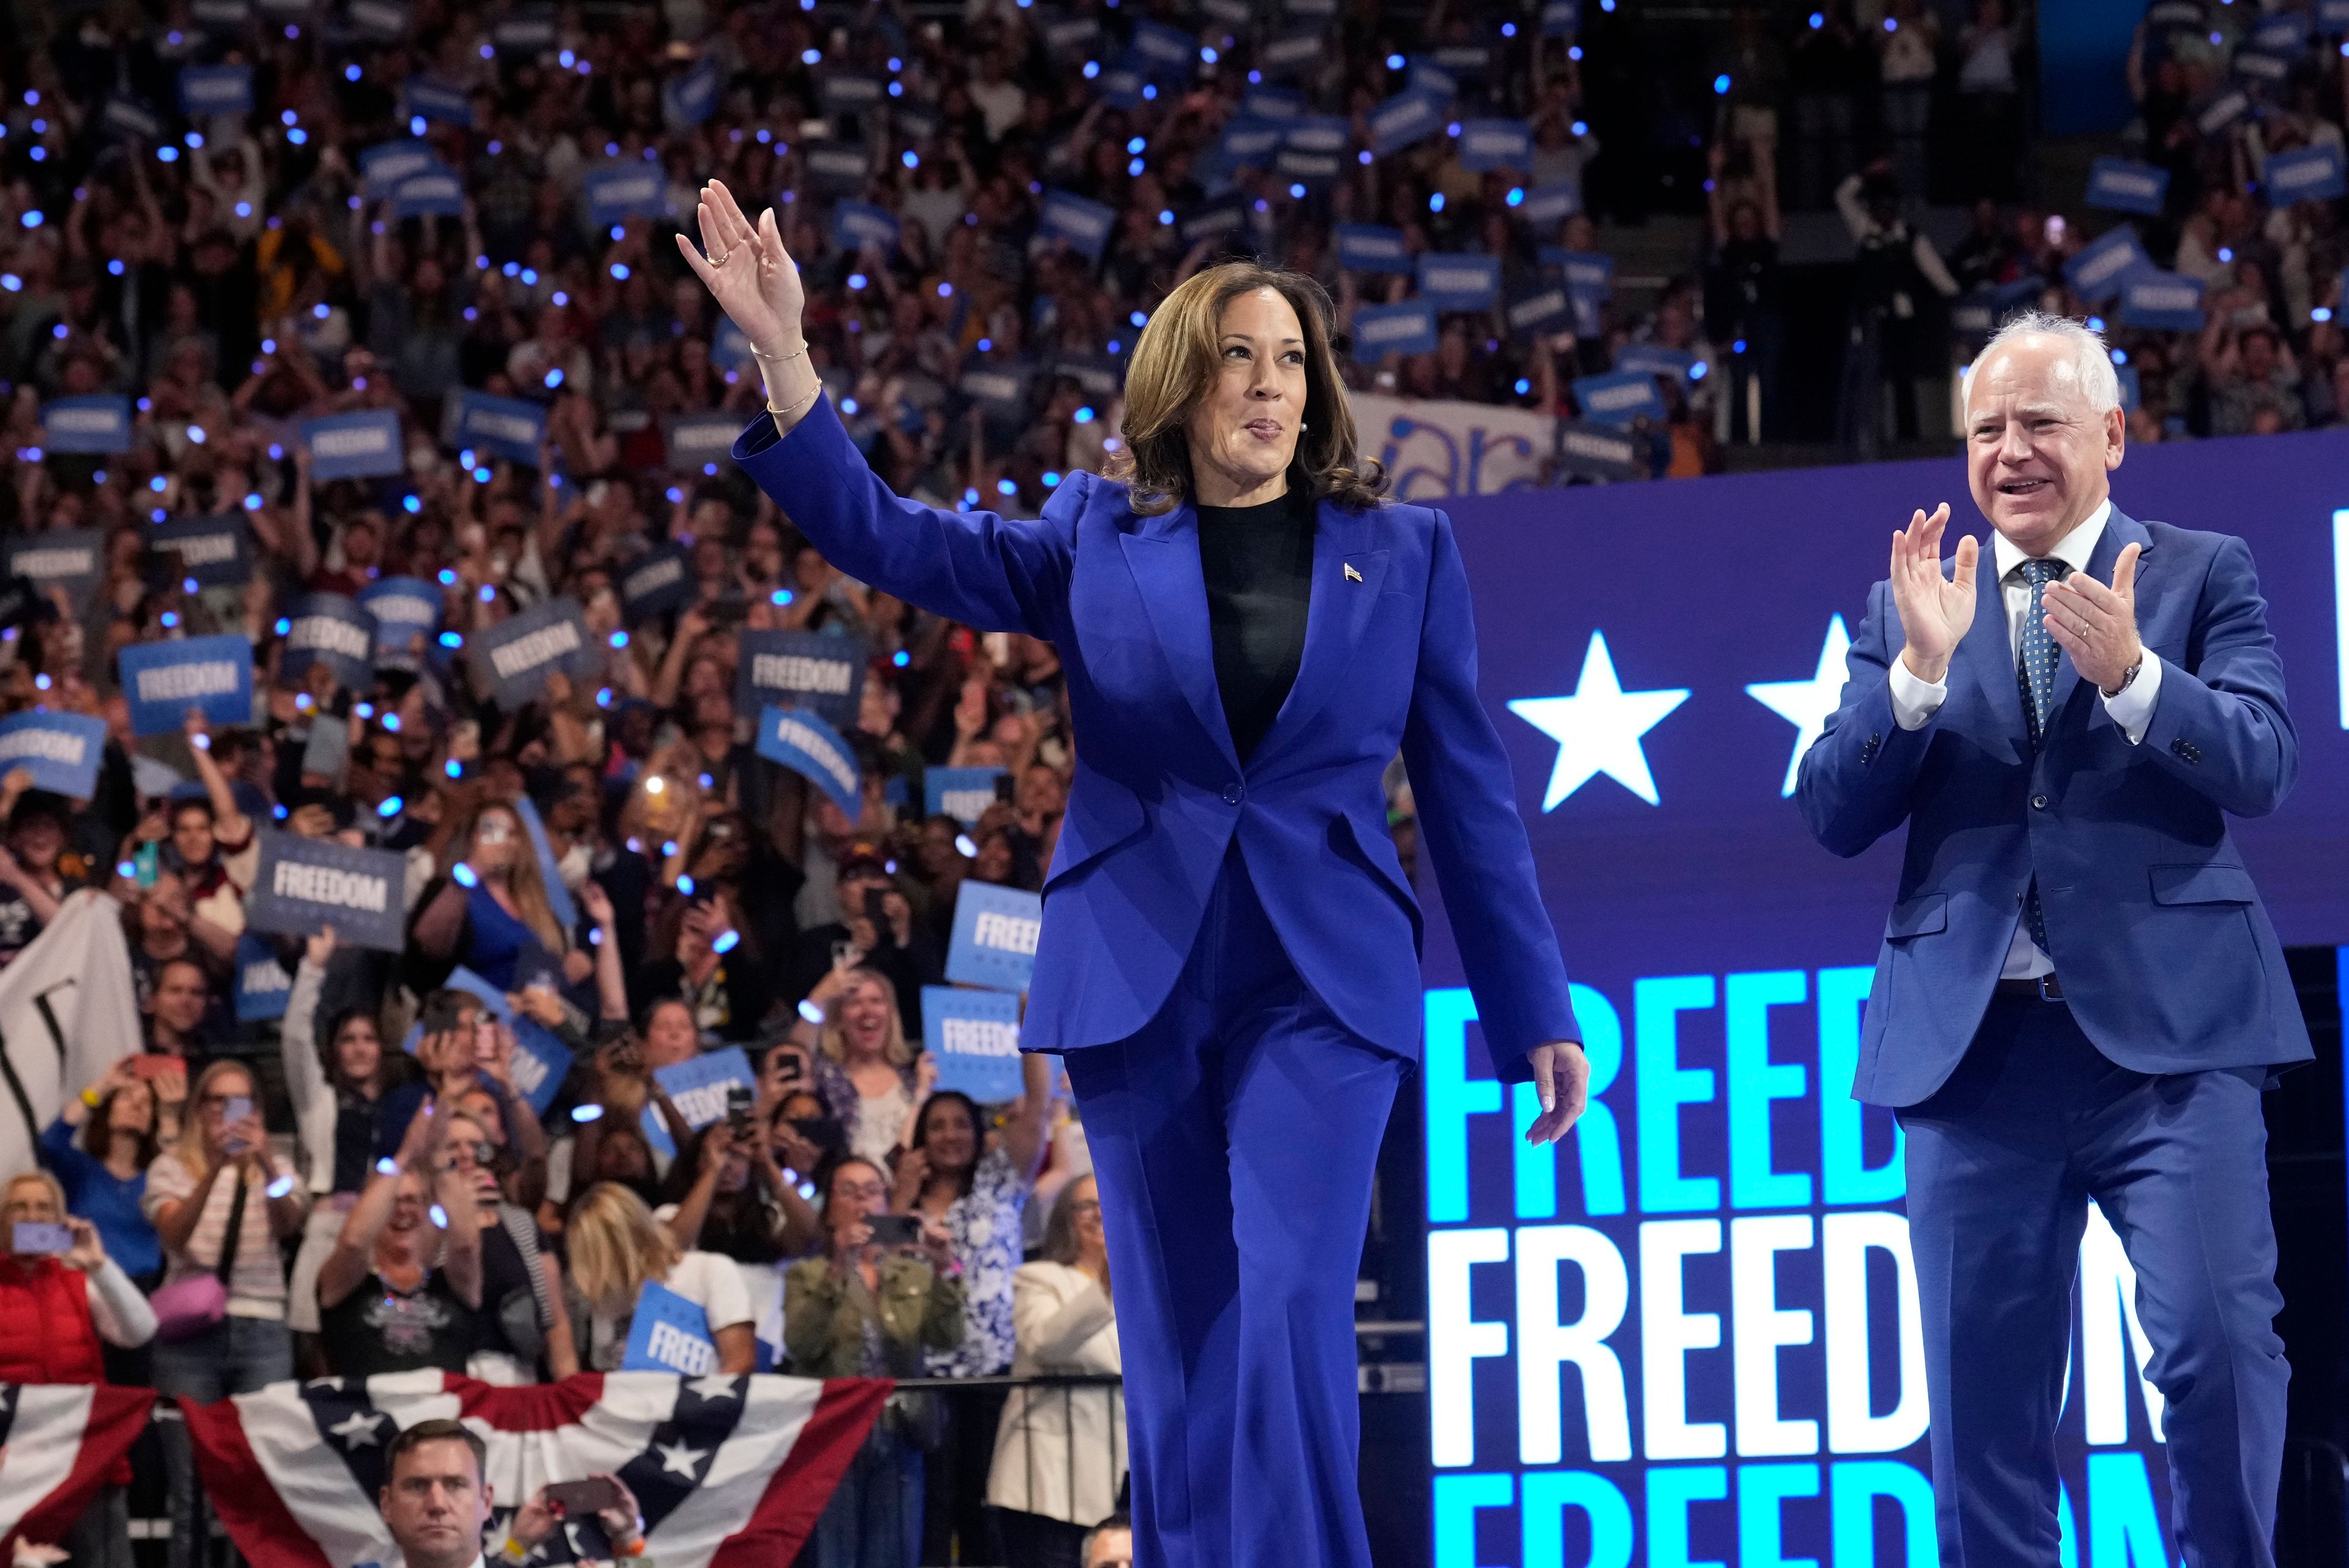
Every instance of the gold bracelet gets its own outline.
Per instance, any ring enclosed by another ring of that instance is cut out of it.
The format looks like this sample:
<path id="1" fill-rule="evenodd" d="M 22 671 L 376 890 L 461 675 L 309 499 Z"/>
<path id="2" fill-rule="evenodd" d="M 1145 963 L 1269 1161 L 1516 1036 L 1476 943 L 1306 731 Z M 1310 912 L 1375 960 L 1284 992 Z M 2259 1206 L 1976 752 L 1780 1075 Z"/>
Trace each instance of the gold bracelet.
<path id="1" fill-rule="evenodd" d="M 771 418 L 778 419 L 788 417 L 795 419 L 804 416 L 814 405 L 824 389 L 819 379 L 814 389 L 802 403 L 792 409 L 777 410 L 770 402 L 768 409 Z"/>
<path id="2" fill-rule="evenodd" d="M 785 363 L 792 359 L 805 357 L 807 350 L 807 345 L 803 339 L 801 348 L 784 356 L 769 356 L 761 353 L 753 348 L 751 351 L 751 358 L 761 363 Z"/>

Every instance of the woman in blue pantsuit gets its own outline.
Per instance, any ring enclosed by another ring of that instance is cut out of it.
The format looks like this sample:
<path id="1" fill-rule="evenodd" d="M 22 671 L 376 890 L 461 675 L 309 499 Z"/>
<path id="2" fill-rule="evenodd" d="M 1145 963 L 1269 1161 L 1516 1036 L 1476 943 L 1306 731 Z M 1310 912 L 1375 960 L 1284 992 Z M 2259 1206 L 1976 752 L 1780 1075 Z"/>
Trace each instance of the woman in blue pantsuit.
<path id="1" fill-rule="evenodd" d="M 1138 1568 L 1369 1568 L 1355 1477 L 1358 1423 L 1352 1301 L 1376 1154 L 1398 1082 L 1420 1048 L 1419 911 L 1385 828 L 1381 771 L 1402 751 L 1487 1040 L 1504 1078 L 1535 1082 L 1544 1108 L 1527 1137 L 1554 1141 L 1580 1111 L 1588 1076 L 1553 929 L 1541 906 L 1506 753 L 1478 696 L 1468 585 L 1448 518 L 1441 511 L 1383 501 L 1378 466 L 1357 464 L 1354 429 L 1330 343 L 1328 298 L 1310 279 L 1235 262 L 1194 275 L 1164 300 L 1133 351 L 1117 479 L 1070 474 L 1036 522 L 942 511 L 900 499 L 876 480 L 823 396 L 801 333 L 802 286 L 769 212 L 754 225 L 715 182 L 698 204 L 702 246 L 679 249 L 751 344 L 770 400 L 733 455 L 833 566 L 897 597 L 987 630 L 1019 630 L 1056 644 L 1065 670 L 1079 755 L 1046 901 L 1022 1044 L 1064 1054 L 1098 1172 L 1125 1360 Z"/>

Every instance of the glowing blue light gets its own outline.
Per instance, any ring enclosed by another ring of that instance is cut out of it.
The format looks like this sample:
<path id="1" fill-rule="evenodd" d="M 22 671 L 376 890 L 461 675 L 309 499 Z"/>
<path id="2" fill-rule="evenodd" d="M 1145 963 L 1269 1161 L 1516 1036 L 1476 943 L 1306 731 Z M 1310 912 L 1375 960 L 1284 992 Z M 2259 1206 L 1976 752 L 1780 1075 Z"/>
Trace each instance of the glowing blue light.
<path id="1" fill-rule="evenodd" d="M 388 732 L 398 733 L 401 728 L 400 717 L 395 712 L 386 712 L 382 719 L 382 726 Z"/>
<path id="2" fill-rule="evenodd" d="M 157 156 L 159 161 L 168 164 L 176 162 L 180 155 L 179 149 L 167 143 L 157 147 Z"/>
<path id="3" fill-rule="evenodd" d="M 967 487 L 962 499 L 966 506 L 976 504 L 979 498 L 978 493 L 976 487 Z"/>
<path id="4" fill-rule="evenodd" d="M 1445 198 L 1443 192 L 1439 192 L 1431 194 L 1429 200 L 1429 211 L 1435 213 L 1440 213 L 1444 210 Z"/>
<path id="5" fill-rule="evenodd" d="M 362 73 L 361 67 L 356 62 L 346 66 L 343 74 L 347 81 L 356 83 L 361 78 Z"/>
<path id="6" fill-rule="evenodd" d="M 543 385 L 550 389 L 559 389 L 564 381 L 564 371 L 559 367 L 549 369 L 543 378 Z"/>
<path id="7" fill-rule="evenodd" d="M 20 221 L 23 227 L 29 229 L 38 229 L 44 221 L 44 214 L 38 210 L 30 210 L 24 213 Z M 44 150 L 36 147 L 34 151 L 36 160 L 43 154 Z"/>
<path id="8" fill-rule="evenodd" d="M 1725 96 L 1732 88 L 1732 77 L 1726 73 L 1721 73 L 1713 79 L 1713 88 L 1717 96 Z"/>
<path id="9" fill-rule="evenodd" d="M 2317 306 L 2311 310 L 2311 320 L 2317 323 L 2330 322 L 2334 315 L 2330 307 Z"/>
<path id="10" fill-rule="evenodd" d="M 2116 348 L 2110 351 L 2110 357 L 2113 363 L 2117 366 L 2125 366 L 2127 362 L 2127 356 L 2125 350 Z"/>
<path id="11" fill-rule="evenodd" d="M 1211 46 L 1203 46 L 1200 50 L 1200 57 L 1203 62 L 1210 65 L 1217 63 L 1218 56 L 1216 49 Z"/>
<path id="12" fill-rule="evenodd" d="M 431 1222 L 436 1228 L 444 1230 L 448 1227 L 449 1220 L 446 1210 L 440 1204 L 435 1203 L 429 1206 L 428 1213 Z"/>
<path id="13" fill-rule="evenodd" d="M 610 274 L 616 280 L 626 281 L 630 275 L 630 270 L 626 265 L 622 263 L 613 263 L 610 267 Z"/>
<path id="14" fill-rule="evenodd" d="M 1516 394 L 1521 396 L 1528 394 L 1532 391 L 1532 383 L 1528 379 L 1518 378 L 1514 385 L 1514 389 Z"/>
<path id="15" fill-rule="evenodd" d="M 1077 409 L 1072 416 L 1073 421 L 1078 424 L 1091 423 L 1096 417 L 1095 410 L 1088 405 Z"/>
<path id="16" fill-rule="evenodd" d="M 257 493 L 248 493 L 244 499 L 243 505 L 245 510 L 252 512 L 260 510 L 264 504 L 263 497 Z"/>
<path id="17" fill-rule="evenodd" d="M 1144 99 L 1154 101 L 1157 96 L 1158 90 L 1155 84 L 1144 84 L 1142 96 Z"/>
<path id="18" fill-rule="evenodd" d="M 180 622 L 180 618 L 175 611 L 165 610 L 160 617 L 160 624 L 168 629 L 176 628 Z"/>
<path id="19" fill-rule="evenodd" d="M 951 297 L 953 293 L 953 286 L 949 282 L 942 281 L 936 286 L 936 295 L 942 298 Z"/>
<path id="20" fill-rule="evenodd" d="M 1098 77 L 1100 70 L 1099 62 L 1089 60 L 1083 64 L 1081 74 L 1085 79 L 1092 79 Z"/>
<path id="21" fill-rule="evenodd" d="M 453 649 L 462 648 L 463 639 L 460 634 L 452 630 L 440 632 L 438 640 L 440 646 Z"/>
<path id="22" fill-rule="evenodd" d="M 299 128 L 289 130 L 286 134 L 288 141 L 294 145 L 300 146 L 306 144 L 308 134 L 305 130 Z"/>
<path id="23" fill-rule="evenodd" d="M 472 472 L 472 477 L 477 483 L 488 484 L 493 477 L 491 470 L 486 467 L 477 467 Z M 483 602 L 488 602 L 486 597 Z M 489 592 L 485 587 L 484 593 Z"/>
<path id="24" fill-rule="evenodd" d="M 1128 171 L 1130 177 L 1139 178 L 1143 172 L 1145 168 L 1144 160 L 1138 156 L 1129 160 Z"/>
<path id="25" fill-rule="evenodd" d="M 412 514 L 420 513 L 422 504 L 420 497 L 411 493 L 402 497 L 402 505 L 404 510 Z"/>
<path id="26" fill-rule="evenodd" d="M 1458 121 L 1447 123 L 1446 133 L 1449 137 L 1457 138 L 1462 135 L 1462 126 Z"/>
<path id="27" fill-rule="evenodd" d="M 1365 149 L 1359 151 L 1357 155 L 1359 163 L 1364 166 L 1370 166 L 1374 161 L 1373 153 L 1369 150 Z"/>
<path id="28" fill-rule="evenodd" d="M 779 607 L 787 606 L 793 601 L 794 596 L 792 590 L 786 588 L 777 588 L 770 594 L 771 603 Z"/>
<path id="29" fill-rule="evenodd" d="M 977 341 L 976 348 L 982 353 L 990 351 L 993 346 L 990 337 L 982 337 Z"/>
<path id="30" fill-rule="evenodd" d="M 1708 367 L 1701 360 L 1692 364 L 1689 368 L 1688 374 L 1691 380 L 1698 380 L 1702 379 L 1707 372 Z"/>
<path id="31" fill-rule="evenodd" d="M 902 669 L 910 666 L 910 655 L 906 650 L 899 649 L 893 654 L 892 660 L 894 666 Z"/>
<path id="32" fill-rule="evenodd" d="M 570 1113 L 573 1120 L 581 1124 L 591 1123 L 601 1118 L 605 1110 L 600 1105 L 590 1102 L 575 1106 Z"/>
<path id="33" fill-rule="evenodd" d="M 1813 30 L 1823 30 L 1826 19 L 1822 12 L 1814 12 L 1807 18 L 1808 26 Z"/>
<path id="34" fill-rule="evenodd" d="M 1520 187 L 1513 187 L 1506 193 L 1505 200 L 1507 206 L 1516 207 L 1521 204 L 1525 198 L 1525 191 Z"/>
<path id="35" fill-rule="evenodd" d="M 127 879 L 136 878 L 137 867 L 133 862 L 126 860 L 118 863 L 116 870 L 119 877 Z"/>
<path id="36" fill-rule="evenodd" d="M 470 889 L 478 886 L 480 879 L 475 870 L 467 864 L 460 861 L 452 869 L 451 877 L 460 886 Z"/>
<path id="37" fill-rule="evenodd" d="M 999 494 L 1009 497 L 1018 495 L 1018 486 L 1016 482 L 1009 478 L 1004 478 L 997 482 L 996 489 Z"/>
<path id="38" fill-rule="evenodd" d="M 569 69 L 573 67 L 575 62 L 574 52 L 569 49 L 564 49 L 558 56 L 558 65 L 564 69 Z"/>
<path id="39" fill-rule="evenodd" d="M 1040 483 L 1047 488 L 1057 488 L 1062 477 L 1059 472 L 1047 470 L 1040 476 Z"/>
<path id="40" fill-rule="evenodd" d="M 852 290 L 861 290 L 867 286 L 869 280 L 862 272 L 849 274 L 846 286 Z"/>
<path id="41" fill-rule="evenodd" d="M 1145 313 L 1138 310 L 1130 313 L 1129 318 L 1132 325 L 1137 327 L 1145 326 L 1148 318 Z"/>
<path id="42" fill-rule="evenodd" d="M 681 894 L 691 898 L 695 889 L 694 879 L 688 875 L 680 874 L 677 881 L 677 888 Z"/>
<path id="43" fill-rule="evenodd" d="M 720 933 L 711 941 L 712 953 L 721 956 L 731 951 L 740 941 L 739 931 L 730 929 Z"/>
<path id="44" fill-rule="evenodd" d="M 596 696 L 596 703 L 599 708 L 609 708 L 612 697 L 611 688 L 599 688 Z"/>
<path id="45" fill-rule="evenodd" d="M 857 400 L 851 396 L 841 400 L 841 409 L 843 413 L 853 416 L 859 412 L 860 406 Z"/>
<path id="46" fill-rule="evenodd" d="M 2218 259 L 2223 264 L 2230 264 L 2234 259 L 2234 253 L 2230 247 L 2221 246 L 2217 253 Z"/>
<path id="47" fill-rule="evenodd" d="M 809 1000 L 803 999 L 797 1005 L 797 1011 L 800 1017 L 812 1024 L 821 1025 L 824 1021 L 824 1013 L 822 1006 Z"/>
<path id="48" fill-rule="evenodd" d="M 193 595 L 199 591 L 200 586 L 196 578 L 187 577 L 182 580 L 182 591 L 187 594 Z"/>
<path id="49" fill-rule="evenodd" d="M 438 580 L 443 586 L 453 586 L 458 580 L 458 574 L 451 568 L 443 567 L 438 574 Z"/>
<path id="50" fill-rule="evenodd" d="M 2102 332 L 2105 328 L 2105 321 L 2101 317 L 2091 316 L 2086 319 L 2085 324 L 2089 330 L 2095 332 Z"/>
<path id="51" fill-rule="evenodd" d="M 1288 193 L 1291 198 L 1300 200 L 1304 198 L 1307 192 L 1306 188 L 1302 183 L 1292 182 L 1288 189 Z"/>
<path id="52" fill-rule="evenodd" d="M 1385 64 L 1388 70 L 1401 70 L 1405 68 L 1407 63 L 1405 57 L 1398 53 L 1392 53 L 1386 57 Z"/>
<path id="53" fill-rule="evenodd" d="M 410 117 L 409 127 L 411 136 L 421 137 L 427 132 L 427 122 L 421 115 Z"/>
<path id="54" fill-rule="evenodd" d="M 919 167 L 919 155 L 914 151 L 909 149 L 901 153 L 901 161 L 904 166 L 908 169 L 916 169 Z"/>
<path id="55" fill-rule="evenodd" d="M 1130 139 L 1126 146 L 1126 151 L 1130 155 L 1142 153 L 1146 149 L 1146 139 L 1138 135 Z"/>
<path id="56" fill-rule="evenodd" d="M 803 64 L 812 65 L 819 63 L 823 57 L 820 50 L 812 47 L 803 49 L 801 58 Z"/>
<path id="57" fill-rule="evenodd" d="M 390 1157 L 384 1157 L 378 1159 L 375 1165 L 376 1171 L 379 1174 L 388 1176 L 398 1176 L 400 1172 L 397 1160 Z"/>
<path id="58" fill-rule="evenodd" d="M 1505 22 L 1500 28 L 1502 36 L 1506 38 L 1515 38 L 1517 30 L 1516 26 L 1514 22 Z"/>
<path id="59" fill-rule="evenodd" d="M 0 289 L 12 293 L 20 291 L 23 286 L 23 281 L 20 275 L 14 273 L 0 274 Z"/>
<path id="60" fill-rule="evenodd" d="M 520 276 L 522 282 L 527 286 L 534 286 L 538 281 L 538 275 L 535 269 L 526 267 L 522 270 Z"/>
<path id="61" fill-rule="evenodd" d="M 957 833 L 955 841 L 955 848 L 959 855 L 966 858 L 976 858 L 978 852 L 977 846 L 967 834 Z"/>

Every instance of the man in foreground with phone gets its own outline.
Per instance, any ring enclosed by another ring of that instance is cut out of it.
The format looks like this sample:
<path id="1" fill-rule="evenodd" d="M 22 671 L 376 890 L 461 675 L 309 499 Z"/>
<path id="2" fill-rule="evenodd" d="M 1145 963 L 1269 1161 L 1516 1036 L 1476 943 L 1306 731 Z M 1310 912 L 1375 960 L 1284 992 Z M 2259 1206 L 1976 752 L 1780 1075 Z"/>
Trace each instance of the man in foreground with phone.
<path id="1" fill-rule="evenodd" d="M 407 1568 L 484 1568 L 483 1535 L 491 1521 L 494 1493 L 485 1479 L 486 1446 L 481 1436 L 455 1419 L 431 1419 L 413 1424 L 394 1438 L 386 1455 L 387 1480 L 378 1500 L 380 1512 Z M 639 1505 L 626 1487 L 613 1475 L 597 1475 L 580 1481 L 551 1483 L 516 1511 L 497 1561 L 512 1568 L 526 1563 L 566 1521 L 593 1520 L 602 1527 L 615 1559 L 640 1557 L 645 1542 Z"/>

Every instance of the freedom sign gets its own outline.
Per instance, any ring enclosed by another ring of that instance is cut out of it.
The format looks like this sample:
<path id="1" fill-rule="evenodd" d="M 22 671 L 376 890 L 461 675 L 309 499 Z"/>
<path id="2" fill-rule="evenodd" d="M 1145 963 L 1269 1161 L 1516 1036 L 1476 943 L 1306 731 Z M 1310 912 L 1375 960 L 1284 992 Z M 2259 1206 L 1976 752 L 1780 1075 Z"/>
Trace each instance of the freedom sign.
<path id="1" fill-rule="evenodd" d="M 1340 266 L 1345 270 L 1373 273 L 1412 275 L 1415 262 L 1401 229 L 1371 224 L 1349 223 L 1336 225 L 1333 231 Z"/>
<path id="2" fill-rule="evenodd" d="M 925 811 L 927 815 L 947 815 L 956 818 L 967 827 L 973 826 L 997 798 L 995 782 L 1008 772 L 1000 767 L 951 767 L 931 766 L 925 769 Z"/>
<path id="3" fill-rule="evenodd" d="M 129 452 L 132 446 L 130 404 L 127 395 L 94 394 L 56 399 L 41 406 L 43 447 L 51 453 L 116 454 Z"/>
<path id="4" fill-rule="evenodd" d="M 623 569 L 619 584 L 624 609 L 632 626 L 669 610 L 682 608 L 693 603 L 698 587 L 690 571 L 688 555 L 682 545 L 672 543 L 647 552 Z"/>
<path id="5" fill-rule="evenodd" d="M 1481 253 L 1426 253 L 1418 257 L 1418 285 L 1421 296 L 1440 310 L 1476 310 L 1489 308 L 1497 300 L 1500 276 L 1500 257 Z"/>
<path id="6" fill-rule="evenodd" d="M 1090 258 L 1099 260 L 1117 219 L 1113 209 L 1065 191 L 1056 189 L 1046 192 L 1038 224 L 1039 234 L 1063 241 Z"/>
<path id="7" fill-rule="evenodd" d="M 315 665 L 323 665 L 341 685 L 364 691 L 370 685 L 377 637 L 376 618 L 354 600 L 340 594 L 316 593 L 304 597 L 292 607 L 289 629 L 284 638 L 280 679 L 296 680 Z"/>
<path id="8" fill-rule="evenodd" d="M 245 904 L 248 930 L 308 937 L 333 924 L 339 940 L 378 950 L 398 953 L 404 946 L 406 859 L 398 852 L 351 847 L 331 839 L 315 839 L 273 829 L 259 831 L 259 867 Z"/>
<path id="9" fill-rule="evenodd" d="M 61 711 L 37 710 L 14 714 L 0 722 L 0 777 L 20 767 L 29 774 L 33 787 L 76 799 L 89 799 L 95 795 L 97 775 L 107 737 L 107 725 L 102 719 Z"/>
<path id="10" fill-rule="evenodd" d="M 667 196 L 664 172 L 657 165 L 638 161 L 615 161 L 586 170 L 581 178 L 592 221 L 599 229 L 635 217 L 659 217 L 667 215 Z"/>
<path id="11" fill-rule="evenodd" d="M 452 403 L 448 445 L 484 452 L 524 464 L 536 465 L 545 437 L 546 410 L 539 405 L 523 400 L 499 397 L 469 389 L 460 389 Z"/>
<path id="12" fill-rule="evenodd" d="M 1353 314 L 1353 355 L 1360 363 L 1375 364 L 1391 352 L 1408 356 L 1433 352 L 1438 343 L 1434 305 L 1422 299 L 1383 306 L 1358 307 Z"/>
<path id="13" fill-rule="evenodd" d="M 420 670 L 425 652 L 439 627 L 442 597 L 437 586 L 411 576 L 378 579 L 359 592 L 358 602 L 375 619 L 376 630 L 373 659 L 377 667 L 409 670 Z"/>
<path id="14" fill-rule="evenodd" d="M 254 102 L 251 68 L 245 65 L 185 66 L 179 74 L 178 91 L 182 112 L 190 115 L 250 112 Z"/>
<path id="15" fill-rule="evenodd" d="M 271 942 L 251 930 L 239 936 L 235 950 L 234 1012 L 240 1022 L 254 1022 L 282 1018 L 287 1010 L 293 981 Z"/>
<path id="16" fill-rule="evenodd" d="M 421 140 L 409 138 L 379 143 L 364 150 L 359 156 L 360 170 L 370 197 L 379 199 L 391 197 L 401 183 L 411 177 L 443 165 L 430 146 Z"/>
<path id="17" fill-rule="evenodd" d="M 728 1090 L 736 1085 L 755 1088 L 755 1077 L 744 1050 L 737 1045 L 706 1053 L 684 1062 L 654 1069 L 653 1076 L 690 1127 L 698 1131 L 725 1117 Z"/>
<path id="18" fill-rule="evenodd" d="M 212 725 L 241 726 L 253 722 L 254 649 L 243 635 L 225 634 L 126 647 L 117 655 L 122 687 L 129 706 L 133 733 L 143 736 L 179 732 L 191 708 L 198 709 Z"/>
<path id="19" fill-rule="evenodd" d="M 2271 205 L 2280 207 L 2302 201 L 2331 201 L 2349 192 L 2349 175 L 2345 175 L 2341 150 L 2323 142 L 2268 157 L 2265 168 L 2267 195 Z"/>
<path id="20" fill-rule="evenodd" d="M 548 671 L 558 669 L 568 674 L 584 674 L 593 670 L 598 654 L 576 598 L 562 595 L 511 618 L 471 639 L 470 649 L 476 675 L 502 706 L 513 709 L 534 700 L 543 689 Z"/>
<path id="21" fill-rule="evenodd" d="M 313 477 L 323 479 L 396 475 L 405 472 L 405 459 L 398 412 L 389 409 L 355 412 L 306 420 L 301 425 L 302 441 L 311 453 Z"/>
<path id="22" fill-rule="evenodd" d="M 801 708 L 769 706 L 761 712 L 756 745 L 758 754 L 789 768 L 819 785 L 851 819 L 862 815 L 861 772 L 854 753 L 839 733 L 815 713 Z"/>
<path id="23" fill-rule="evenodd" d="M 2093 166 L 2085 199 L 2088 206 L 2152 216 L 2161 213 L 2170 177 L 2168 170 L 2130 160 L 2108 157 L 2097 159 Z"/>
<path id="24" fill-rule="evenodd" d="M 718 1370 L 718 1352 L 706 1314 L 700 1306 L 658 1282 L 647 1281 L 642 1287 L 633 1312 L 630 1333 L 620 1367 L 621 1372 L 671 1373 L 692 1378 L 701 1378 Z"/>
<path id="25" fill-rule="evenodd" d="M 1024 1088 L 1019 1052 L 1020 999 L 1015 992 L 947 986 L 924 986 L 921 994 L 925 1051 L 937 1067 L 936 1087 L 964 1093 L 981 1105 L 1000 1105 L 1019 1097 Z"/>
<path id="26" fill-rule="evenodd" d="M 958 890 L 945 974 L 949 981 L 1006 992 L 1026 992 L 1032 975 L 1042 912 L 1041 895 L 965 879 Z"/>
<path id="27" fill-rule="evenodd" d="M 2102 304 L 2120 293 L 2128 275 L 2151 265 L 2135 227 L 2126 224 L 2109 231 L 2064 263 L 2065 278 L 2074 292 L 2091 304 Z"/>
<path id="28" fill-rule="evenodd" d="M 159 587 L 178 587 L 191 579 L 201 587 L 243 585 L 251 578 L 252 559 L 246 525 L 242 515 L 233 512 L 213 516 L 175 519 L 148 530 L 147 538 L 156 570 L 150 575 Z"/>
<path id="29" fill-rule="evenodd" d="M 98 580 L 103 554 L 102 531 L 92 527 L 46 531 L 19 535 L 5 544 L 5 575 L 27 578 L 40 588 L 61 587 L 77 607 L 85 606 Z"/>
<path id="30" fill-rule="evenodd" d="M 863 685 L 872 649 L 866 639 L 803 631 L 750 631 L 741 633 L 737 696 L 738 707 L 747 710 L 768 705 L 798 706 L 842 728 L 854 727 L 859 715 Z"/>
<path id="31" fill-rule="evenodd" d="M 2129 278 L 2122 292 L 2119 319 L 2127 327 L 2174 331 L 2199 331 L 2205 324 L 2204 285 L 2198 277 L 2148 268 Z"/>
<path id="32" fill-rule="evenodd" d="M 1576 379 L 1570 383 L 1575 402 L 1588 420 L 1603 424 L 1628 426 L 1641 416 L 1661 421 L 1665 415 L 1664 406 L 1653 376 L 1644 371 L 1626 371 Z"/>

